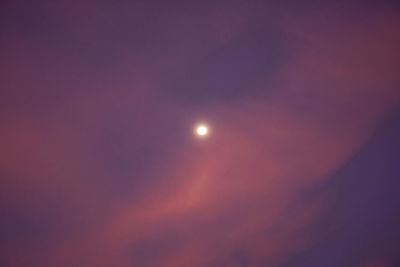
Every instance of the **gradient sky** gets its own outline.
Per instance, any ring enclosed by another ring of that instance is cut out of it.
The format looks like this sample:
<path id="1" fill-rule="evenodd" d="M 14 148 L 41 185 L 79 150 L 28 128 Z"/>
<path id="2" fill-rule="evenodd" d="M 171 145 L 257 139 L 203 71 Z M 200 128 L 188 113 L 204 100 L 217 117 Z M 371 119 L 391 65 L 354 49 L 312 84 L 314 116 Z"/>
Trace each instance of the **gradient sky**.
<path id="1" fill-rule="evenodd" d="M 395 1 L 311 1 L 177 1 L 108 1 L 104 0 L 42 1 L 9 0 L 0 2 L 0 265 L 4 267 L 66 267 L 191 266 L 195 267 L 240 266 L 327 267 L 400 267 L 400 7 Z M 200 122 L 207 122 L 213 130 L 206 139 L 193 136 L 193 127 Z"/>

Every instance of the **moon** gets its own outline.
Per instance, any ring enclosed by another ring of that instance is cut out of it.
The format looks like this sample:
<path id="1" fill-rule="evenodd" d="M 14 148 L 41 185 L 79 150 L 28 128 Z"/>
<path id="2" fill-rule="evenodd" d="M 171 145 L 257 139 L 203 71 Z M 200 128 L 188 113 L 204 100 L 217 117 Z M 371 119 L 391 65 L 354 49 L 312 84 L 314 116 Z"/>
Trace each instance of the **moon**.
<path id="1" fill-rule="evenodd" d="M 203 125 L 199 125 L 198 127 L 197 125 L 196 131 L 197 135 L 202 136 L 206 136 L 208 134 L 208 130 L 207 126 Z"/>

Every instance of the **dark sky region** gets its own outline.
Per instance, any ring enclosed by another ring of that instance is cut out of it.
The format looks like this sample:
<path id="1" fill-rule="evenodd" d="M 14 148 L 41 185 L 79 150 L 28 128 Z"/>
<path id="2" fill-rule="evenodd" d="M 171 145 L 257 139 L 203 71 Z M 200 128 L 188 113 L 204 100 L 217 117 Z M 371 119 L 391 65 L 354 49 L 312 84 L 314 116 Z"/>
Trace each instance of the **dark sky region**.
<path id="1" fill-rule="evenodd" d="M 394 1 L 248 1 L 109 1 L 103 0 L 35 1 L 3 0 L 0 4 L 0 266 L 5 267 L 147 267 L 281 266 L 286 267 L 393 267 L 400 265 L 400 5 Z M 212 131 L 205 139 L 193 135 L 193 127 L 200 122 L 207 122 Z"/>

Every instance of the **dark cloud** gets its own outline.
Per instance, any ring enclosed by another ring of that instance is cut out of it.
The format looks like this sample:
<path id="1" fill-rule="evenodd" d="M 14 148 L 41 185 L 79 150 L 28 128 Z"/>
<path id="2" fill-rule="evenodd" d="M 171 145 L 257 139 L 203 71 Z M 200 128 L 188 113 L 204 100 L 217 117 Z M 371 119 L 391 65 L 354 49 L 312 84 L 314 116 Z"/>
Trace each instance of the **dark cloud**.
<path id="1" fill-rule="evenodd" d="M 219 103 L 230 102 L 242 97 L 255 97 L 267 94 L 269 90 L 274 90 L 275 77 L 290 55 L 289 49 L 288 49 L 290 38 L 277 29 L 262 28 L 256 31 L 247 32 L 238 36 L 237 38 L 217 48 L 203 58 L 195 65 L 186 71 L 179 77 L 179 83 L 172 84 L 167 92 L 184 104 L 205 106 L 214 105 Z M 251 86 L 263 78 L 265 88 L 262 89 Z"/>

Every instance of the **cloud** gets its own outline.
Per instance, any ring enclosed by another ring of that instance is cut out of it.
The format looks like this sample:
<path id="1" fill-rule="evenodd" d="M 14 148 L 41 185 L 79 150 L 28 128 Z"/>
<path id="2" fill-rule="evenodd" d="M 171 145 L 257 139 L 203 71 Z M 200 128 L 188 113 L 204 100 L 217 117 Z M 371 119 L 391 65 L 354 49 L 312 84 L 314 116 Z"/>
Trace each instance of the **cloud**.
<path id="1" fill-rule="evenodd" d="M 400 25 L 396 14 L 367 16 L 357 22 L 343 21 L 337 14 L 325 20 L 324 32 L 304 16 L 263 19 L 256 6 L 224 5 L 217 11 L 206 6 L 189 16 L 179 8 L 170 10 L 171 14 L 151 5 L 135 10 L 132 6 L 118 19 L 120 8 L 103 3 L 93 9 L 76 6 L 59 8 L 49 7 L 51 11 L 65 16 L 56 19 L 71 43 L 65 43 L 62 34 L 45 34 L 37 40 L 30 39 L 22 32 L 15 33 L 16 39 L 4 45 L 2 54 L 9 53 L 1 68 L 10 70 L 4 82 L 3 114 L 0 126 L 2 151 L 0 157 L 2 212 L 9 214 L 1 229 L 9 238 L 1 244 L 7 251 L 5 265 L 24 266 L 34 263 L 40 266 L 202 266 L 270 266 L 283 264 L 292 256 L 311 247 L 323 238 L 312 235 L 310 229 L 332 204 L 334 198 L 325 192 L 309 196 L 307 192 L 325 183 L 331 175 L 351 158 L 370 137 L 377 124 L 399 105 L 400 95 L 397 89 L 398 36 L 396 30 Z M 192 127 L 202 117 L 213 127 L 210 138 L 199 140 L 192 137 Z M 281 65 L 269 61 L 280 48 L 280 33 L 295 42 L 288 47 Z M 247 82 L 239 83 L 238 94 L 226 101 L 225 92 L 242 77 Z M 200 93 L 204 86 L 204 96 L 195 108 L 189 105 L 189 99 Z M 251 33 L 255 26 L 263 35 L 261 44 Z M 190 71 L 199 79 L 195 82 L 184 75 Z M 148 26 L 142 24 L 147 21 L 145 13 L 154 18 Z M 175 90 L 170 84 L 186 85 Z M 270 35 L 274 46 L 266 45 Z M 231 62 L 232 69 L 224 66 L 224 62 Z M 224 75 L 216 73 L 222 67 Z M 45 53 L 39 58 L 37 51 Z"/>

